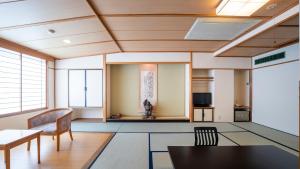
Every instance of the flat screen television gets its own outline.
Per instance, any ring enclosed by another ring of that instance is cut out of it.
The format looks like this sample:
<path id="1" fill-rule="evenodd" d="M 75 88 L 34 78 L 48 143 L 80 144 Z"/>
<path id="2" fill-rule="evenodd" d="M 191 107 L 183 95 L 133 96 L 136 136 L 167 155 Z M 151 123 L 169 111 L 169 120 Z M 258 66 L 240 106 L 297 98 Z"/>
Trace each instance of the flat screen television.
<path id="1" fill-rule="evenodd" d="M 207 107 L 211 106 L 212 102 L 212 94 L 210 93 L 193 93 L 193 103 L 194 107 Z"/>

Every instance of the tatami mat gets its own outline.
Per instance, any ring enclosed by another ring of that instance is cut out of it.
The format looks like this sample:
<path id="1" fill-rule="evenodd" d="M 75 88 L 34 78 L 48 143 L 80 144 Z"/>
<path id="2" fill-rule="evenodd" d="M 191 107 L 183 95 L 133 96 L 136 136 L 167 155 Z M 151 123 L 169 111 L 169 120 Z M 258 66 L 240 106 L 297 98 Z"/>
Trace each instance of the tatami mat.
<path id="1" fill-rule="evenodd" d="M 223 133 L 223 135 L 224 135 L 232 140 L 236 142 L 242 146 L 249 145 L 273 145 L 277 147 L 293 154 L 298 156 L 299 153 L 288 148 L 271 141 L 259 136 L 249 132 L 235 132 L 233 133 Z"/>
<path id="2" fill-rule="evenodd" d="M 173 169 L 173 167 L 171 159 L 168 152 L 156 152 L 152 154 L 153 158 L 153 169 Z"/>
<path id="3" fill-rule="evenodd" d="M 122 125 L 119 123 L 100 123 L 82 122 L 78 122 L 74 121 L 76 122 L 72 122 L 72 131 L 80 131 L 85 132 L 83 131 L 92 132 L 117 132 L 119 128 Z"/>
<path id="4" fill-rule="evenodd" d="M 151 151 L 168 151 L 167 148 L 169 146 L 193 146 L 194 144 L 194 134 L 192 133 L 171 133 L 163 134 L 153 133 L 149 136 L 151 136 L 150 142 L 151 146 Z M 219 138 L 219 146 L 232 146 L 237 145 L 223 136 L 219 134 L 218 136 Z"/>
<path id="5" fill-rule="evenodd" d="M 255 123 L 247 122 L 236 122 L 232 124 L 242 127 L 242 128 L 258 134 L 265 137 L 270 139 L 294 149 L 299 149 L 299 137 L 283 132 L 267 127 Z"/>
<path id="6" fill-rule="evenodd" d="M 238 127 L 232 125 L 228 123 L 123 123 L 120 127 L 118 131 L 119 132 L 176 132 L 174 133 L 181 132 L 193 132 L 195 126 L 212 126 L 217 127 L 217 128 L 219 132 L 238 131 L 246 131 Z"/>
<path id="7" fill-rule="evenodd" d="M 234 125 L 230 123 L 150 123 L 124 123 L 80 123 L 76 122 L 71 124 L 74 131 L 104 132 L 116 132 L 115 136 L 94 163 L 91 168 L 94 169 L 149 169 L 149 164 L 152 164 L 154 169 L 173 169 L 172 164 L 167 150 L 167 146 L 190 146 L 194 145 L 194 139 L 193 128 L 197 126 L 212 126 L 216 127 L 220 133 L 219 136 L 219 146 L 236 145 L 273 145 L 293 154 L 298 155 L 298 152 L 269 140 L 263 137 L 269 137 L 276 138 L 285 137 L 285 135 L 278 131 L 273 131 L 253 125 L 245 123 L 234 123 Z M 285 138 L 281 140 L 286 144 L 299 144 Z M 152 161 L 150 160 L 149 152 L 152 156 Z M 250 132 L 257 132 L 258 134 L 254 134 Z M 237 124 L 241 127 L 236 126 Z M 241 129 L 243 128 L 248 130 Z"/>
<path id="8" fill-rule="evenodd" d="M 144 133 L 117 133 L 102 153 L 97 159 L 92 166 L 91 169 L 147 169 L 149 164 L 149 160 L 148 153 L 149 152 L 148 145 L 148 134 Z"/>

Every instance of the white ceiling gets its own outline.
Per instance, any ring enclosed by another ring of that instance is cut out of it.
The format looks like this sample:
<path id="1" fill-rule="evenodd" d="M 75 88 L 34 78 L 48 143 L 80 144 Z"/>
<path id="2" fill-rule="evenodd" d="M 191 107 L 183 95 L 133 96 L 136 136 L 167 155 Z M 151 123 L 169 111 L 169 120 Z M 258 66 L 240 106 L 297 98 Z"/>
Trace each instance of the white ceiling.
<path id="1" fill-rule="evenodd" d="M 197 18 L 193 25 L 185 37 L 185 39 L 190 40 L 231 40 L 258 23 L 262 20 L 258 19 L 242 18 L 219 18 L 210 17 L 206 18 Z"/>

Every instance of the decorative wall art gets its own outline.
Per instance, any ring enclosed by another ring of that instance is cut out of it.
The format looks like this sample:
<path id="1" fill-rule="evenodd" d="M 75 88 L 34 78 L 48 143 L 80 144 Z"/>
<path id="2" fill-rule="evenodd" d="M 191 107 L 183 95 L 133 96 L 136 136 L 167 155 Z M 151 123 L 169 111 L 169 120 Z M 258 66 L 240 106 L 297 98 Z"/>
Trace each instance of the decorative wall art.
<path id="1" fill-rule="evenodd" d="M 151 103 L 151 105 L 155 106 L 157 102 L 157 65 L 155 64 L 142 64 L 144 65 L 140 65 L 140 101 L 139 99 L 140 106 L 139 106 L 141 111 L 144 110 L 144 104 L 143 104 L 146 99 Z"/>

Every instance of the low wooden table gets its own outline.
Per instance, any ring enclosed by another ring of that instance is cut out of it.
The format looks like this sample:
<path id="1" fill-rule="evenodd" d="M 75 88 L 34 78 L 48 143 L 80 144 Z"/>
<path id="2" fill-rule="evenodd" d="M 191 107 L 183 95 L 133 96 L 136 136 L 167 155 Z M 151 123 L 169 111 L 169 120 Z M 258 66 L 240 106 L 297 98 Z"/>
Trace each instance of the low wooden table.
<path id="1" fill-rule="evenodd" d="M 10 169 L 10 149 L 11 149 L 17 146 L 30 141 L 34 139 L 37 139 L 38 160 L 38 163 L 40 163 L 40 135 L 42 131 L 40 130 L 1 130 L 0 133 L 0 150 L 4 150 L 4 158 L 6 166 L 6 169 Z"/>
<path id="2" fill-rule="evenodd" d="M 173 165 L 174 169 L 198 169 L 202 168 L 209 169 L 298 169 L 298 157 L 278 148 L 274 146 L 225 146 L 205 147 L 183 146 L 169 146 L 168 148 Z"/>

